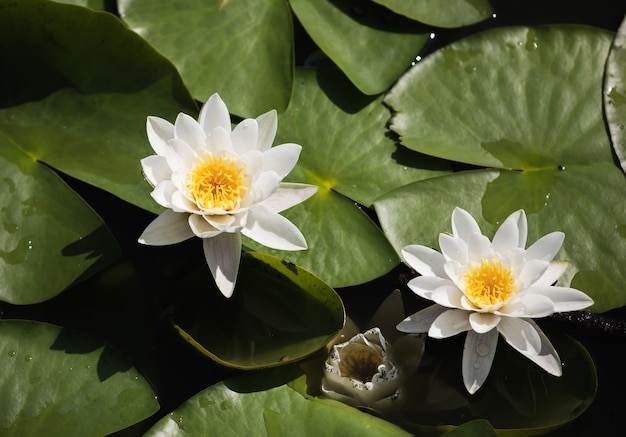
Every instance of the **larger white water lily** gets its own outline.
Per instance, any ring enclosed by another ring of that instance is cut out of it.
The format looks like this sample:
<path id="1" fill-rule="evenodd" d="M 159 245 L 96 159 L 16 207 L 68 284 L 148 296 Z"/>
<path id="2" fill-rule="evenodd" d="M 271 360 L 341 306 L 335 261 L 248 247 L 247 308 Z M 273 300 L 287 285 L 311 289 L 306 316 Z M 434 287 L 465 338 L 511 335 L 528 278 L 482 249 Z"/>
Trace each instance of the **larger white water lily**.
<path id="1" fill-rule="evenodd" d="M 467 211 L 456 207 L 452 214 L 452 235 L 442 233 L 439 237 L 441 253 L 422 245 L 408 245 L 402 251 L 403 259 L 421 275 L 407 283 L 411 290 L 421 297 L 434 301 L 435 305 L 426 308 L 412 315 L 397 325 L 398 330 L 409 333 L 427 332 L 432 338 L 445 338 L 467 331 L 462 362 L 463 381 L 468 392 L 473 394 L 482 386 L 490 371 L 500 333 L 508 344 L 551 374 L 557 376 L 562 374 L 561 362 L 554 347 L 532 319 L 547 316 L 557 312 L 580 310 L 593 304 L 592 299 L 584 293 L 572 288 L 552 286 L 565 270 L 569 263 L 552 261 L 565 239 L 563 232 L 553 232 L 542 237 L 526 249 L 527 229 L 526 215 L 523 210 L 512 213 L 502 224 L 491 241 L 482 234 L 476 221 Z"/>
<path id="2" fill-rule="evenodd" d="M 228 109 L 218 94 L 213 94 L 201 109 L 198 121 L 183 113 L 179 114 L 174 124 L 157 117 L 147 117 L 147 135 L 155 154 L 140 160 L 145 177 L 153 187 L 152 197 L 167 210 L 150 223 L 139 238 L 139 242 L 148 245 L 166 245 L 178 243 L 194 236 L 202 238 L 205 257 L 218 287 L 226 297 L 230 297 L 234 290 L 241 254 L 242 234 L 268 247 L 283 250 L 301 250 L 307 247 L 304 237 L 297 227 L 278 213 L 307 199 L 317 191 L 317 187 L 305 184 L 283 183 L 282 179 L 293 169 L 299 157 L 301 146 L 291 143 L 271 147 L 277 130 L 277 114 L 273 110 L 254 119 L 243 120 L 231 132 L 231 121 Z"/>

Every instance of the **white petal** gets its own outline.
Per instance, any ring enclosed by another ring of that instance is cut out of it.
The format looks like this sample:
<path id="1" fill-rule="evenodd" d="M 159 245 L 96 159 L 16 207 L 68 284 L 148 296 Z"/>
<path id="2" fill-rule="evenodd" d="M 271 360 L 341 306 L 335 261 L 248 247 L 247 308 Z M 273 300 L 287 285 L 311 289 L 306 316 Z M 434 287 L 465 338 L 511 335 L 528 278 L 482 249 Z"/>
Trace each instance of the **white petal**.
<path id="1" fill-rule="evenodd" d="M 152 155 L 141 159 L 141 164 L 144 176 L 151 186 L 154 187 L 160 182 L 167 179 L 170 179 L 172 175 L 172 171 L 165 157 L 157 155 Z"/>
<path id="2" fill-rule="evenodd" d="M 468 254 L 466 241 L 447 234 L 441 233 L 439 236 L 439 244 L 441 252 L 445 259 L 449 261 L 452 260 L 464 265 L 468 263 Z"/>
<path id="3" fill-rule="evenodd" d="M 396 326 L 396 330 L 406 333 L 424 333 L 428 331 L 434 320 L 444 312 L 449 310 L 447 308 L 437 305 L 433 305 L 421 310 L 406 318 Z"/>
<path id="4" fill-rule="evenodd" d="M 273 171 L 277 173 L 282 180 L 293 168 L 296 164 L 300 155 L 302 148 L 301 146 L 293 143 L 286 143 L 271 148 L 263 153 L 264 157 L 264 164 L 263 171 Z"/>
<path id="5" fill-rule="evenodd" d="M 276 192 L 261 202 L 260 204 L 271 211 L 276 212 L 280 212 L 304 201 L 314 195 L 318 190 L 317 186 L 307 184 L 289 183 L 281 183 Z"/>
<path id="6" fill-rule="evenodd" d="M 257 146 L 258 128 L 257 121 L 253 119 L 245 119 L 237 125 L 231 134 L 231 139 L 234 151 L 238 154 L 243 154 L 251 150 L 256 150 Z"/>
<path id="7" fill-rule="evenodd" d="M 167 141 L 174 138 L 174 126 L 168 121 L 158 117 L 152 116 L 147 117 L 146 128 L 148 139 L 153 149 L 158 155 L 165 156 L 169 153 L 169 146 L 167 146 Z"/>
<path id="8" fill-rule="evenodd" d="M 224 231 L 231 227 L 235 223 L 236 219 L 235 217 L 229 214 L 223 215 L 216 215 L 204 216 L 204 219 L 212 226 L 219 230 Z"/>
<path id="9" fill-rule="evenodd" d="M 554 284 L 562 275 L 565 271 L 569 265 L 569 261 L 552 261 L 547 269 L 540 278 L 531 285 L 534 286 L 548 286 Z"/>
<path id="10" fill-rule="evenodd" d="M 255 183 L 262 171 L 264 158 L 262 153 L 255 149 L 247 152 L 239 156 L 239 160 L 245 165 L 245 175 L 247 178 L 246 183 L 250 185 Z"/>
<path id="11" fill-rule="evenodd" d="M 468 238 L 467 245 L 468 261 L 473 263 L 480 264 L 482 259 L 486 259 L 487 260 L 493 258 L 495 254 L 491 243 L 487 237 L 481 234 L 473 234 Z"/>
<path id="12" fill-rule="evenodd" d="M 433 338 L 446 338 L 471 329 L 469 321 L 469 315 L 468 311 L 452 309 L 444 312 L 434 320 L 428 332 L 428 335 Z"/>
<path id="13" fill-rule="evenodd" d="M 401 250 L 402 257 L 408 265 L 422 275 L 429 276 L 436 276 L 445 278 L 446 274 L 444 270 L 445 259 L 442 254 L 431 248 L 420 245 L 408 245 Z"/>
<path id="14" fill-rule="evenodd" d="M 268 198 L 277 191 L 281 184 L 281 179 L 275 172 L 263 172 L 255 182 L 251 190 L 242 201 L 242 206 L 248 206 L 259 203 Z"/>
<path id="15" fill-rule="evenodd" d="M 462 308 L 461 300 L 464 296 L 463 292 L 458 288 L 455 284 L 448 280 L 446 280 L 447 284 L 439 287 L 433 291 L 430 295 L 430 299 L 434 302 L 440 305 L 451 308 Z"/>
<path id="16" fill-rule="evenodd" d="M 557 352 L 547 337 L 537 325 L 531 320 L 527 320 L 535 329 L 541 340 L 541 351 L 537 354 L 521 351 L 522 354 L 549 373 L 557 377 L 562 375 L 561 361 Z"/>
<path id="17" fill-rule="evenodd" d="M 199 213 L 199 209 L 197 205 L 186 197 L 184 194 L 179 191 L 177 191 L 172 194 L 171 199 L 171 205 L 172 209 L 178 212 L 186 212 L 195 214 Z"/>
<path id="18" fill-rule="evenodd" d="M 256 118 L 258 125 L 258 130 L 257 149 L 263 152 L 270 149 L 275 137 L 277 129 L 277 111 L 272 110 Z"/>
<path id="19" fill-rule="evenodd" d="M 182 141 L 188 144 L 192 148 L 196 150 L 205 146 L 206 138 L 206 134 L 196 120 L 184 113 L 180 113 L 177 117 L 174 127 L 174 138 Z"/>
<path id="20" fill-rule="evenodd" d="M 187 142 L 180 139 L 173 139 L 168 142 L 174 152 L 177 156 L 179 160 L 179 164 L 187 171 L 191 170 L 196 164 L 197 154 L 194 150 Z"/>
<path id="21" fill-rule="evenodd" d="M 527 239 L 527 218 L 524 210 L 520 210 L 512 214 L 518 214 L 517 220 L 519 235 L 518 248 L 525 248 Z"/>
<path id="22" fill-rule="evenodd" d="M 279 214 L 271 211 L 263 206 L 257 206 L 248 212 L 247 220 L 242 231 L 244 235 L 268 247 L 280 250 L 302 250 L 307 248 L 306 242 L 303 235 L 297 227 L 287 219 Z"/>
<path id="23" fill-rule="evenodd" d="M 468 332 L 465 340 L 462 364 L 462 371 L 464 384 L 467 390 L 470 394 L 474 394 L 483 384 L 488 376 L 494 359 L 498 341 L 498 333 L 495 329 L 486 333 L 482 334 L 471 331 Z"/>
<path id="24" fill-rule="evenodd" d="M 213 238 L 222 233 L 224 230 L 217 229 L 210 224 L 203 216 L 196 214 L 190 214 L 188 221 L 188 225 L 194 234 L 199 237 L 205 239 L 209 238 Z"/>
<path id="25" fill-rule="evenodd" d="M 507 342 L 507 343 L 520 352 L 532 354 L 538 354 L 541 349 L 541 340 L 536 328 L 535 330 L 536 325 L 530 323 L 525 319 L 510 317 L 503 317 L 497 326 L 497 330 L 501 333 Z"/>
<path id="26" fill-rule="evenodd" d="M 231 129 L 231 122 L 229 113 L 227 107 L 218 94 L 214 93 L 202 107 L 199 117 L 199 124 L 207 134 L 213 131 L 216 127 L 220 127 L 230 133 Z"/>
<path id="27" fill-rule="evenodd" d="M 583 309 L 593 305 L 594 301 L 590 297 L 580 290 L 565 287 L 547 286 L 536 286 L 529 288 L 526 292 L 527 295 L 535 294 L 544 296 L 549 299 L 554 303 L 554 311 L 558 312 L 575 311 Z"/>
<path id="28" fill-rule="evenodd" d="M 519 239 L 519 232 L 517 218 L 518 214 L 509 216 L 500 226 L 493 237 L 492 242 L 493 249 L 497 252 L 504 254 L 513 248 L 518 247 Z"/>
<path id="29" fill-rule="evenodd" d="M 564 233 L 556 231 L 546 235 L 541 238 L 528 248 L 526 252 L 526 259 L 540 259 L 548 262 L 552 260 L 561 247 L 564 239 Z"/>
<path id="30" fill-rule="evenodd" d="M 211 131 L 210 135 L 207 140 L 209 150 L 214 156 L 218 156 L 224 153 L 228 155 L 233 154 L 232 141 L 231 143 L 230 132 L 220 127 L 217 127 Z"/>
<path id="31" fill-rule="evenodd" d="M 431 300 L 431 296 L 433 292 L 439 288 L 445 286 L 455 286 L 449 279 L 443 278 L 436 276 L 419 276 L 410 280 L 407 285 L 412 291 L 421 297 Z"/>
<path id="32" fill-rule="evenodd" d="M 555 312 L 555 305 L 550 299 L 543 296 L 526 293 L 518 298 L 514 298 L 505 303 L 497 312 L 499 314 L 505 315 L 509 317 L 519 317 L 532 318 L 549 316 Z"/>
<path id="33" fill-rule="evenodd" d="M 454 236 L 463 240 L 467 241 L 472 234 L 481 234 L 480 228 L 474 218 L 465 210 L 457 207 L 453 210 L 452 217 L 452 230 Z"/>
<path id="34" fill-rule="evenodd" d="M 177 190 L 173 183 L 169 180 L 165 180 L 158 183 L 150 194 L 156 202 L 163 206 L 167 208 L 171 207 L 171 200 L 172 196 Z"/>
<path id="35" fill-rule="evenodd" d="M 224 296 L 228 298 L 232 296 L 238 272 L 241 255 L 241 249 L 242 245 L 241 236 L 238 232 L 233 233 L 222 233 L 214 237 L 203 239 L 203 246 L 206 260 L 213 276 L 216 284 Z"/>
<path id="36" fill-rule="evenodd" d="M 170 210 L 166 210 L 150 223 L 143 232 L 139 238 L 139 243 L 154 246 L 175 244 L 186 240 L 194 236 L 187 223 L 187 214 L 174 212 Z"/>
<path id="37" fill-rule="evenodd" d="M 492 313 L 488 313 L 472 312 L 469 316 L 469 320 L 472 330 L 480 334 L 482 334 L 490 331 L 497 326 L 501 319 L 501 317 Z"/>
<path id="38" fill-rule="evenodd" d="M 533 260 L 526 261 L 523 265 L 521 272 L 518 273 L 517 282 L 519 287 L 523 289 L 529 287 L 533 284 L 537 282 L 545 273 L 549 269 L 550 265 L 548 261 L 541 260 L 535 259 L 531 259 Z"/>

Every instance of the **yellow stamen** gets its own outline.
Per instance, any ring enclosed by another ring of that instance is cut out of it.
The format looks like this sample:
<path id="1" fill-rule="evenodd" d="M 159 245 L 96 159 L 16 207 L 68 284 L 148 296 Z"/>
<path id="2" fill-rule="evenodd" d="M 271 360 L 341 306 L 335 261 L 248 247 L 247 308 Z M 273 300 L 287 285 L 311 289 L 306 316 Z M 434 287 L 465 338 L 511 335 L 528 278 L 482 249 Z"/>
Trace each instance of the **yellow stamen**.
<path id="1" fill-rule="evenodd" d="M 247 192 L 247 188 L 244 183 L 245 177 L 242 173 L 246 166 L 236 160 L 222 156 L 218 160 L 211 154 L 208 160 L 199 158 L 197 165 L 188 173 L 186 187 L 188 196 L 200 207 L 206 209 L 218 208 L 227 211 L 237 208 L 240 200 Z"/>
<path id="2" fill-rule="evenodd" d="M 481 308 L 505 302 L 507 300 L 514 295 L 514 280 L 509 268 L 505 268 L 502 263 L 492 259 L 488 261 L 481 259 L 481 265 L 472 264 L 466 271 L 464 277 L 466 285 L 464 290 L 467 297 L 473 304 Z"/>

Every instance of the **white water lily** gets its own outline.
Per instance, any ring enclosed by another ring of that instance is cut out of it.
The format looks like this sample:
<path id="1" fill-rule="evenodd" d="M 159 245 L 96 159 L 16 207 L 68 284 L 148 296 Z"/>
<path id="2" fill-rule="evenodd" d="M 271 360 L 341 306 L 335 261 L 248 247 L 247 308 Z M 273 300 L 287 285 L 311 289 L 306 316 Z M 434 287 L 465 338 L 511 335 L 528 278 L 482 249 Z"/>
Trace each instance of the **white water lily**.
<path id="1" fill-rule="evenodd" d="M 288 143 L 271 147 L 277 130 L 277 113 L 273 110 L 253 119 L 242 120 L 231 132 L 231 121 L 228 109 L 218 94 L 213 94 L 201 109 L 198 121 L 186 114 L 180 112 L 174 124 L 158 117 L 147 117 L 147 135 L 155 154 L 141 160 L 144 176 L 154 189 L 151 193 L 156 202 L 168 209 L 150 223 L 139 238 L 139 242 L 148 245 L 166 245 L 178 243 L 195 236 L 202 238 L 206 260 L 220 291 L 227 297 L 232 296 L 239 267 L 242 243 L 242 234 L 268 247 L 283 250 L 301 250 L 307 248 L 305 238 L 296 226 L 278 213 L 307 199 L 317 191 L 317 187 L 305 184 L 283 183 L 282 179 L 290 172 L 297 162 L 301 151 L 301 145 Z"/>
<path id="2" fill-rule="evenodd" d="M 324 365 L 324 375 L 321 388 L 322 392 L 325 396 L 353 406 L 370 407 L 379 410 L 387 409 L 398 398 L 402 380 L 400 370 L 394 363 L 390 346 L 381 333 L 379 328 L 372 328 L 363 333 L 359 333 L 348 341 L 334 346 Z"/>
<path id="3" fill-rule="evenodd" d="M 557 376 L 562 374 L 560 358 L 549 340 L 532 319 L 547 316 L 557 312 L 580 310 L 593 304 L 592 298 L 576 289 L 551 285 L 562 275 L 569 263 L 552 261 L 565 239 L 563 232 L 553 232 L 542 237 L 526 249 L 527 229 L 526 215 L 523 210 L 512 213 L 500 226 L 492 241 L 482 234 L 476 221 L 467 211 L 456 207 L 452 214 L 452 235 L 442 233 L 439 237 L 441 253 L 422 245 L 408 245 L 402 251 L 403 259 L 421 275 L 408 282 L 409 288 L 419 296 L 436 303 L 412 315 L 397 325 L 399 331 L 410 333 L 428 332 L 430 338 L 445 338 L 467 331 L 462 362 L 463 381 L 468 392 L 473 394 L 480 388 L 488 376 L 496 350 L 499 334 L 515 349 L 551 374 Z"/>

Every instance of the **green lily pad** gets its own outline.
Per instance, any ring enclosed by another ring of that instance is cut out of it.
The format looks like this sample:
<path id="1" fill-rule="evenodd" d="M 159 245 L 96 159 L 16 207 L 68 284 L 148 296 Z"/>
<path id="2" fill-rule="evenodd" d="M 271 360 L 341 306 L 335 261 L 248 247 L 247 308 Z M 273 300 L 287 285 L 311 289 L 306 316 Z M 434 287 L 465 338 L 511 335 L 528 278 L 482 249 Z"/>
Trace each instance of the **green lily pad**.
<path id="1" fill-rule="evenodd" d="M 278 133 L 275 143 L 294 142 L 304 146 L 298 164 L 286 179 L 290 181 L 315 184 L 320 188 L 316 196 L 282 213 L 298 226 L 305 236 L 309 249 L 301 252 L 274 251 L 247 240 L 245 244 L 259 251 L 270 253 L 302 266 L 335 287 L 354 285 L 372 280 L 386 273 L 398 264 L 397 256 L 378 227 L 355 202 L 368 206 L 381 194 L 396 187 L 449 172 L 448 163 L 409 151 L 399 146 L 389 137 L 385 127 L 388 111 L 381 103 L 381 99 L 365 96 L 355 89 L 340 71 L 333 69 L 298 69 L 296 75 L 296 83 L 288 110 L 279 116 Z"/>
<path id="2" fill-rule="evenodd" d="M 410 66 L 431 34 L 430 28 L 393 13 L 387 9 L 369 1 L 356 4 L 348 0 L 325 1 L 313 0 L 290 0 L 290 4 L 295 14 L 309 35 L 326 54 L 363 93 L 374 95 L 384 91 Z"/>
<path id="3" fill-rule="evenodd" d="M 568 260 L 570 265 L 557 284 L 581 289 L 595 300 L 591 310 L 601 312 L 626 305 L 626 292 L 623 287 L 626 275 L 621 261 L 626 250 L 626 236 L 620 230 L 625 228 L 624 205 L 615 199 L 626 199 L 626 189 L 621 172 L 613 164 L 569 166 L 566 170 L 549 169 L 526 172 L 499 170 L 469 171 L 408 185 L 384 195 L 375 202 L 375 208 L 385 233 L 398 252 L 408 244 L 420 244 L 438 249 L 438 233 L 451 231 L 450 218 L 454 207 L 459 206 L 469 211 L 476 219 L 485 235 L 492 238 L 499 223 L 515 210 L 525 209 L 528 219 L 528 245 L 549 232 L 560 230 L 566 234 L 563 246 L 554 259 Z M 611 191 L 605 187 L 614 187 Z"/>
<path id="4" fill-rule="evenodd" d="M 172 121 L 181 110 L 192 114 L 198 110 L 179 77 L 175 67 L 113 15 L 81 7 L 37 0 L 12 1 L 0 0 L 0 49 L 6 66 L 0 86 L 0 130 L 5 138 L 31 158 L 109 192 L 140 207 L 157 212 L 159 208 L 149 195 L 150 187 L 143 180 L 139 160 L 153 153 L 145 132 L 146 117 L 153 114 Z"/>
<path id="5" fill-rule="evenodd" d="M 465 423 L 449 431 L 445 432 L 442 436 L 449 437 L 495 437 L 498 435 L 488 421 L 480 419 L 476 419 Z"/>
<path id="6" fill-rule="evenodd" d="M 476 23 L 491 17 L 493 11 L 488 0 L 455 0 L 443 2 L 436 0 L 422 0 L 418 1 L 394 0 L 372 0 L 375 2 L 384 6 L 397 13 L 426 24 L 444 28 L 451 28 L 460 27 Z"/>
<path id="7" fill-rule="evenodd" d="M 606 311 L 626 304 L 626 292 L 623 287 L 626 273 L 619 260 L 626 251 L 626 217 L 623 206 L 626 183 L 620 170 L 614 163 L 602 113 L 602 76 L 611 38 L 608 32 L 589 28 L 557 26 L 537 29 L 521 28 L 495 29 L 457 42 L 428 57 L 398 82 L 385 101 L 397 111 L 391 127 L 401 135 L 402 143 L 418 151 L 467 163 L 503 169 L 498 171 L 465 172 L 403 188 L 380 198 L 375 205 L 383 229 L 398 252 L 405 244 L 423 244 L 435 247 L 438 234 L 447 229 L 452 209 L 459 205 L 474 214 L 484 230 L 493 233 L 493 226 L 517 209 L 524 209 L 529 216 L 529 242 L 558 229 L 566 234 L 564 246 L 556 258 L 568 260 L 571 264 L 559 283 L 581 289 L 594 298 L 594 311 Z"/>
<path id="8" fill-rule="evenodd" d="M 611 47 L 608 60 L 606 66 L 606 70 L 604 88 L 604 107 L 613 146 L 616 155 L 620 162 L 622 168 L 626 173 L 626 134 L 624 131 L 626 123 L 626 19 L 620 26 Z"/>
<path id="9" fill-rule="evenodd" d="M 106 0 L 52 0 L 59 3 L 70 4 L 79 6 L 88 7 L 95 10 L 105 10 L 105 4 Z"/>
<path id="10" fill-rule="evenodd" d="M 237 284 L 232 298 L 225 299 L 214 284 L 207 268 L 197 271 L 177 285 L 170 311 L 176 328 L 183 337 L 202 352 L 223 365 L 245 369 L 278 366 L 304 358 L 325 346 L 343 326 L 345 316 L 342 301 L 332 288 L 302 268 L 278 258 L 258 253 L 243 253 Z"/>
<path id="11" fill-rule="evenodd" d="M 84 201 L 71 190 L 55 173 L 28 154 L 0 131 L 0 172 L 2 176 L 0 188 L 0 215 L 2 219 L 2 230 L 0 239 L 0 300 L 15 304 L 30 304 L 44 301 L 57 295 L 71 285 L 85 279 L 114 261 L 120 253 L 117 243 L 103 222 Z"/>
<path id="12" fill-rule="evenodd" d="M 291 14 L 286 1 L 267 1 L 249 0 L 243 1 L 203 0 L 155 3 L 150 0 L 119 0 L 118 5 L 120 14 L 130 27 L 147 40 L 176 65 L 194 97 L 204 102 L 212 94 L 218 91 L 227 104 L 231 112 L 243 117 L 253 117 L 272 109 L 282 112 L 288 104 L 293 80 L 293 42 Z"/>
<path id="13" fill-rule="evenodd" d="M 426 346 L 426 353 L 415 375 L 411 375 L 406 384 L 405 408 L 398 414 L 397 420 L 403 427 L 420 435 L 438 434 L 473 420 L 487 419 L 500 436 L 528 436 L 548 433 L 574 420 L 589 407 L 595 396 L 597 385 L 596 369 L 588 352 L 582 345 L 568 337 L 558 330 L 545 328 L 544 331 L 557 350 L 563 363 L 563 375 L 559 377 L 549 375 L 529 360 L 523 357 L 500 338 L 490 375 L 479 391 L 473 395 L 467 393 L 462 382 L 461 366 L 464 336 L 441 340 L 430 340 Z"/>
<path id="14" fill-rule="evenodd" d="M 320 435 L 367 436 L 407 436 L 411 435 L 397 426 L 376 417 L 335 401 L 320 399 L 307 396 L 301 391 L 302 387 L 306 388 L 305 377 L 285 367 L 258 372 L 252 372 L 217 384 L 204 390 L 188 400 L 178 408 L 162 419 L 146 433 L 145 437 L 166 435 L 170 436 L 199 435 L 241 436 L 245 435 L 264 436 L 316 436 Z M 292 377 L 298 377 L 294 381 L 287 383 Z"/>
<path id="15" fill-rule="evenodd" d="M 0 366 L 2 370 L 0 380 L 0 432 L 5 437 L 15 436 L 38 435 L 71 437 L 102 436 L 125 428 L 147 418 L 158 410 L 159 406 L 149 384 L 118 352 L 90 338 L 62 328 L 35 322 L 2 320 L 0 324 Z"/>

